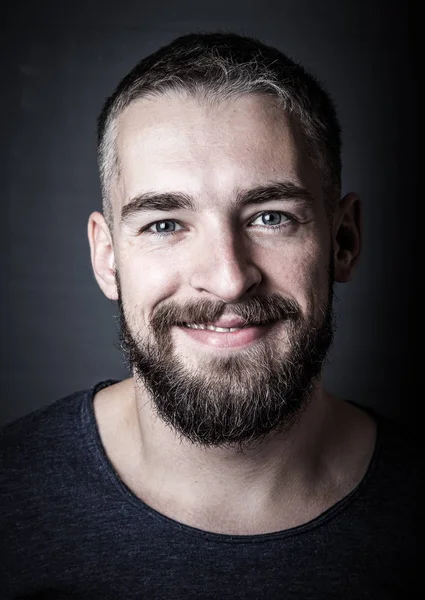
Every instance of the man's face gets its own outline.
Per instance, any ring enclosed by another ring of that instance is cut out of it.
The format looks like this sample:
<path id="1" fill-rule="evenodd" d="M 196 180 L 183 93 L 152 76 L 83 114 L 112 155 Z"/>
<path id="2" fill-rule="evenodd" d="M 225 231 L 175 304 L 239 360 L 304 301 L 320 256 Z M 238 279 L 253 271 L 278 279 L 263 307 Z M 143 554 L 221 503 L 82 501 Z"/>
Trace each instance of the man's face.
<path id="1" fill-rule="evenodd" d="M 311 167 L 297 132 L 270 99 L 252 94 L 212 108 L 188 98 L 161 98 L 133 102 L 120 117 L 117 144 L 121 174 L 113 196 L 114 221 L 114 247 L 123 342 L 133 371 L 142 379 L 160 417 L 185 438 L 205 446 L 249 443 L 290 424 L 306 405 L 332 338 L 332 253 L 330 224 L 323 205 L 321 175 Z M 214 324 L 219 330 L 204 329 Z"/>

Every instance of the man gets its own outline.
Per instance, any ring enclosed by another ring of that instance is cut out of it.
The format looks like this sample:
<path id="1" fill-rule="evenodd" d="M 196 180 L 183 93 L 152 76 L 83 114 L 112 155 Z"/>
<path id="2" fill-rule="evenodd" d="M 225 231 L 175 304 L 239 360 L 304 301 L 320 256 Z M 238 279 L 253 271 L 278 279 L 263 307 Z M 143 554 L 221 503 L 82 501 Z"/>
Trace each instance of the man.
<path id="1" fill-rule="evenodd" d="M 1 446 L 4 464 L 1 579 L 4 598 L 323 598 L 408 598 L 413 593 L 416 575 L 414 538 L 419 511 L 414 484 L 418 480 L 414 453 L 391 422 L 356 404 L 336 397 L 322 387 L 321 371 L 333 337 L 333 284 L 350 280 L 359 258 L 361 243 L 360 198 L 352 192 L 341 199 L 340 129 L 332 101 L 315 79 L 286 56 L 254 39 L 221 33 L 182 36 L 141 61 L 122 81 L 105 105 L 99 120 L 99 160 L 104 212 L 90 214 L 88 230 L 94 276 L 106 296 L 119 304 L 122 345 L 132 375 L 128 380 L 101 382 L 14 422 L 3 430 Z"/>

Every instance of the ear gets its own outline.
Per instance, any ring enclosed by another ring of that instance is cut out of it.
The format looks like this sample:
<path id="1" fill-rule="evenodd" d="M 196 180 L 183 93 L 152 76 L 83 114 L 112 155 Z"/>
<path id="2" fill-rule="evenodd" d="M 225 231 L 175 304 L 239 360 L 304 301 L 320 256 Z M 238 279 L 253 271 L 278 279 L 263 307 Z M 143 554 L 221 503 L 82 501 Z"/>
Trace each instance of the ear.
<path id="1" fill-rule="evenodd" d="M 336 282 L 342 283 L 350 281 L 360 256 L 362 231 L 361 216 L 361 204 L 359 196 L 354 193 L 348 193 L 340 202 L 334 216 L 333 227 L 334 257 L 334 277 Z"/>
<path id="2" fill-rule="evenodd" d="M 111 235 L 107 224 L 102 214 L 98 212 L 95 212 L 90 215 L 88 222 L 88 236 L 90 247 L 92 265 L 95 277 L 99 285 L 106 297 L 112 300 L 117 300 L 118 296 L 115 275 L 115 257 Z"/>

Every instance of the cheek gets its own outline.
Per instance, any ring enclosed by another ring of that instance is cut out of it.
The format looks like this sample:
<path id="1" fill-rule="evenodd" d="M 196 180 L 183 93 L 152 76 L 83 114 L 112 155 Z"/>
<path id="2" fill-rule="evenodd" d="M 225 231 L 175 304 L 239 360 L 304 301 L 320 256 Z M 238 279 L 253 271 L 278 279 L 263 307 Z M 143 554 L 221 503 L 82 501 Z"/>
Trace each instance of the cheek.
<path id="1" fill-rule="evenodd" d="M 275 266 L 267 269 L 271 288 L 277 289 L 281 293 L 293 298 L 299 303 L 304 314 L 310 314 L 315 311 L 317 306 L 321 306 L 327 301 L 329 286 L 329 259 L 328 254 L 324 252 L 322 244 L 311 241 L 286 249 L 280 258 L 275 256 L 269 263 Z"/>
<path id="2" fill-rule="evenodd" d="M 143 323 L 147 322 L 153 309 L 161 302 L 174 295 L 178 287 L 179 274 L 172 259 L 168 260 L 159 257 L 156 259 L 153 255 L 143 256 L 132 252 L 121 255 L 120 268 L 120 275 L 124 308 L 127 314 L 135 319 L 135 322 L 140 323 L 140 318 L 143 317 Z"/>

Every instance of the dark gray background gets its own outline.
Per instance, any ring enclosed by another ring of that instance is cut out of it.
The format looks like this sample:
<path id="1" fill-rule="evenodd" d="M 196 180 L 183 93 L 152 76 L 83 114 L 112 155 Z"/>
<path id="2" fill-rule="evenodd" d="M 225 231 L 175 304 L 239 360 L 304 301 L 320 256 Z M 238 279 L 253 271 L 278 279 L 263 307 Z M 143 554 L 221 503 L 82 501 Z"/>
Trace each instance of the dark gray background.
<path id="1" fill-rule="evenodd" d="M 364 245 L 362 261 L 354 281 L 337 287 L 338 332 L 325 378 L 329 387 L 337 393 L 416 426 L 419 402 L 413 339 L 418 331 L 417 321 L 419 268 L 418 151 L 414 16 L 407 2 L 283 0 L 198 2 L 183 0 L 171 2 L 10 2 L 1 20 L 1 178 L 3 274 L 2 312 L 3 322 L 1 374 L 2 387 L 1 422 L 6 422 L 104 378 L 126 376 L 117 344 L 115 305 L 104 298 L 92 276 L 86 232 L 87 215 L 100 207 L 95 151 L 95 121 L 103 101 L 120 79 L 138 60 L 179 35 L 200 30 L 212 31 L 221 28 L 253 35 L 289 54 L 314 72 L 334 95 L 344 132 L 343 190 L 360 192 L 364 205 Z"/>

